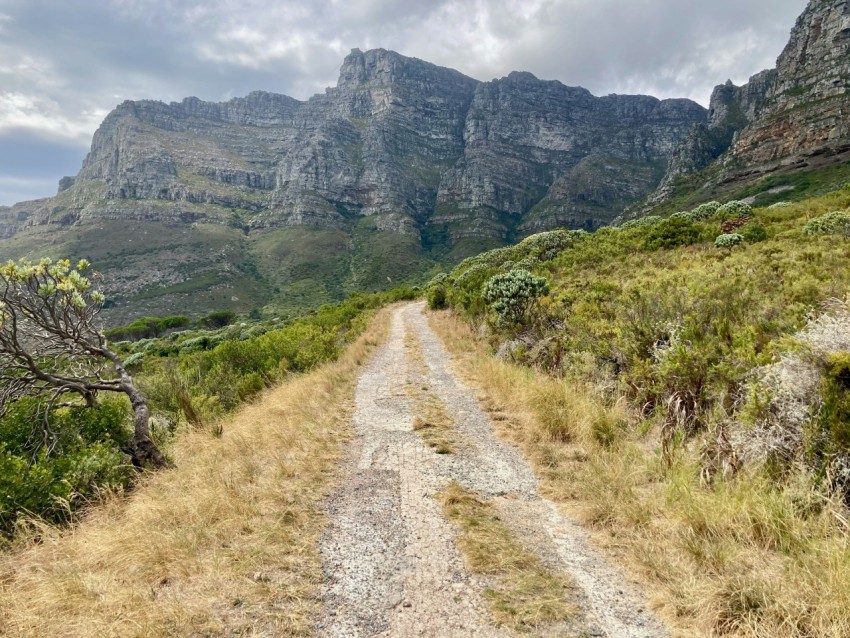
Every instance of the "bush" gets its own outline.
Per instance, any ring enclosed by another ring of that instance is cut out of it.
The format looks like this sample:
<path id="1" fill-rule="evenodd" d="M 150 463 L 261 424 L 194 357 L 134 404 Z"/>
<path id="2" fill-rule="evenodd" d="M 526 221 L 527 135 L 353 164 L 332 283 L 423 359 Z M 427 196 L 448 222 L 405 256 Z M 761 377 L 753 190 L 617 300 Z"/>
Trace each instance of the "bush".
<path id="1" fill-rule="evenodd" d="M 715 240 L 715 247 L 718 248 L 730 249 L 737 245 L 744 243 L 744 236 L 738 233 L 734 233 L 732 234 L 720 234 Z"/>
<path id="2" fill-rule="evenodd" d="M 0 421 L 0 534 L 10 534 L 19 516 L 24 512 L 55 522 L 67 521 L 72 512 L 102 487 L 119 487 L 128 485 L 135 472 L 119 448 L 131 434 L 127 424 L 129 406 L 120 399 L 106 400 L 89 409 L 83 406 L 52 411 L 49 417 L 50 430 L 54 435 L 52 442 L 42 433 L 43 407 L 37 399 L 28 398 L 14 403 L 9 411 Z"/>
<path id="3" fill-rule="evenodd" d="M 660 222 L 663 218 L 656 215 L 652 215 L 627 221 L 619 226 L 620 230 L 625 230 L 647 226 Z"/>
<path id="4" fill-rule="evenodd" d="M 773 210 L 785 208 L 792 206 L 793 205 L 789 202 L 785 201 L 781 201 L 773 204 L 769 206 L 768 207 L 769 210 Z"/>
<path id="5" fill-rule="evenodd" d="M 711 201 L 700 205 L 691 211 L 691 218 L 696 221 L 706 220 L 715 214 L 722 205 L 716 201 Z"/>
<path id="6" fill-rule="evenodd" d="M 756 243 L 761 242 L 767 239 L 767 233 L 765 228 L 759 224 L 751 223 L 743 227 L 740 232 L 740 233 L 748 243 Z"/>
<path id="7" fill-rule="evenodd" d="M 527 237 L 516 246 L 516 252 L 525 256 L 525 258 L 533 258 L 539 262 L 545 262 L 553 259 L 562 251 L 570 247 L 576 235 L 576 231 L 570 231 L 562 229 L 540 233 Z"/>
<path id="8" fill-rule="evenodd" d="M 525 325 L 534 306 L 539 298 L 548 293 L 549 287 L 548 281 L 543 277 L 535 276 L 526 270 L 514 270 L 508 273 L 499 274 L 488 280 L 483 289 L 483 299 L 497 315 L 498 322 L 502 325 L 514 327 L 519 327 Z"/>
<path id="9" fill-rule="evenodd" d="M 646 238 L 645 243 L 646 248 L 650 250 L 665 249 L 670 249 L 697 243 L 700 239 L 700 231 L 691 220 L 680 217 L 670 217 L 655 225 L 650 231 Z"/>
<path id="10" fill-rule="evenodd" d="M 446 272 L 441 272 L 436 275 L 426 284 L 426 288 L 429 287 L 434 286 L 445 283 L 449 276 Z"/>
<path id="11" fill-rule="evenodd" d="M 143 317 L 136 320 L 127 326 L 110 329 L 105 332 L 106 336 L 112 341 L 133 340 L 139 340 L 159 337 L 167 331 L 176 328 L 188 327 L 192 322 L 188 317 L 180 315 L 175 315 L 162 318 L 154 317 Z"/>
<path id="12" fill-rule="evenodd" d="M 670 215 L 670 218 L 684 219 L 688 221 L 696 221 L 692 213 L 688 211 L 680 211 Z"/>
<path id="13" fill-rule="evenodd" d="M 749 218 L 752 214 L 752 209 L 750 205 L 745 203 L 745 202 L 733 200 L 719 207 L 716 212 L 716 215 L 723 221 L 731 219 Z"/>
<path id="14" fill-rule="evenodd" d="M 842 211 L 834 211 L 815 218 L 811 220 L 804 226 L 803 233 L 810 236 L 822 234 L 850 234 L 850 214 Z"/>
<path id="15" fill-rule="evenodd" d="M 218 329 L 229 325 L 236 319 L 236 313 L 229 311 L 214 311 L 197 321 L 199 326 L 209 329 Z"/>
<path id="16" fill-rule="evenodd" d="M 145 357 L 145 353 L 141 352 L 137 352 L 132 354 L 123 361 L 123 366 L 128 369 L 139 366 L 141 365 Z"/>
<path id="17" fill-rule="evenodd" d="M 447 307 L 447 295 L 445 286 L 441 284 L 433 286 L 428 289 L 427 298 L 429 308 L 433 310 L 441 310 Z"/>

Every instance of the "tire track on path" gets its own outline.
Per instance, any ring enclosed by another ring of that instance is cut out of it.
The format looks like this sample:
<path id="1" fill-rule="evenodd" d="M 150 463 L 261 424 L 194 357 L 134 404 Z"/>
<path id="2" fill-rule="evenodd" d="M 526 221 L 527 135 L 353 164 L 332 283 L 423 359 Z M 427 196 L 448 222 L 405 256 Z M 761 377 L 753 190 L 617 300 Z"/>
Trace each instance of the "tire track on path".
<path id="1" fill-rule="evenodd" d="M 317 624 L 318 635 L 328 638 L 369 636 L 496 637 L 514 635 L 493 625 L 483 591 L 492 584 L 468 571 L 455 544 L 456 529 L 444 518 L 434 495 L 451 480 L 491 501 L 518 539 L 554 569 L 564 570 L 576 585 L 575 602 L 581 610 L 573 623 L 542 630 L 542 635 L 585 635 L 624 638 L 665 638 L 667 633 L 648 611 L 637 589 L 592 546 L 580 526 L 560 514 L 552 502 L 539 498 L 535 476 L 517 449 L 498 439 L 472 391 L 450 370 L 450 356 L 429 326 L 421 302 L 396 309 L 388 342 L 377 352 L 358 380 L 354 421 L 357 436 L 351 447 L 346 479 L 328 503 L 330 522 L 320 545 L 327 582 L 324 594 L 325 612 Z M 413 404 L 405 386 L 424 381 L 431 392 L 440 399 L 453 419 L 463 444 L 456 454 L 435 454 L 413 430 Z M 404 342 L 407 332 L 418 338 L 425 365 L 412 361 Z"/>

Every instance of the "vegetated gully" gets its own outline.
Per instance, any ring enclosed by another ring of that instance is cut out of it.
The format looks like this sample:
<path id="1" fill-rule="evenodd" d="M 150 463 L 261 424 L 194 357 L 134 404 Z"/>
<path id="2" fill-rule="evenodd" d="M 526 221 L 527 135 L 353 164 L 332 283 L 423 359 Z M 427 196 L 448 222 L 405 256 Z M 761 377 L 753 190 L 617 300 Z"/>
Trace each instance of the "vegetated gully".
<path id="1" fill-rule="evenodd" d="M 489 574 L 475 574 L 469 569 L 457 544 L 458 528 L 444 517 L 436 495 L 452 481 L 491 504 L 519 543 L 536 554 L 547 567 L 565 575 L 574 586 L 564 592 L 578 610 L 569 622 L 532 628 L 537 635 L 582 635 L 630 638 L 655 638 L 669 635 L 647 607 L 641 590 L 590 545 L 586 531 L 538 494 L 536 477 L 518 450 L 497 438 L 488 416 L 481 409 L 474 393 L 451 370 L 451 357 L 428 324 L 422 303 L 401 306 L 394 312 L 389 341 L 378 350 L 358 380 L 354 424 L 357 435 L 350 448 L 342 483 L 327 505 L 330 521 L 320 547 L 326 579 L 323 613 L 316 626 L 319 636 L 510 636 L 514 630 L 493 621 L 488 590 L 496 585 Z M 426 390 L 441 401 L 452 422 L 453 454 L 438 454 L 414 429 L 415 398 L 410 388 Z"/>

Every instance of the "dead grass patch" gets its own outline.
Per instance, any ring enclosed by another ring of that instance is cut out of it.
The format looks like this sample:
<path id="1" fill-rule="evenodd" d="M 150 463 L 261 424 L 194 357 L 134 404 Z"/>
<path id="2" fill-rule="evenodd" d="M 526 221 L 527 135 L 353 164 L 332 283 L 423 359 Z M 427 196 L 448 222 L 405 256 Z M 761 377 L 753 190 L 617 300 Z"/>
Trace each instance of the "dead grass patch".
<path id="1" fill-rule="evenodd" d="M 536 555 L 522 547 L 505 524 L 500 520 L 495 507 L 453 481 L 438 494 L 445 515 L 459 527 L 458 544 L 471 571 L 494 579 L 495 585 L 485 590 L 494 618 L 498 624 L 522 631 L 530 631 L 545 625 L 570 619 L 577 611 L 570 601 L 571 583 L 561 575 L 547 569 Z"/>
<path id="2" fill-rule="evenodd" d="M 173 636 L 297 636 L 310 634 L 319 604 L 317 596 L 322 577 L 317 543 L 327 521 L 320 507 L 333 485 L 344 442 L 351 436 L 350 416 L 356 378 L 372 347 L 386 338 L 391 310 L 383 310 L 374 318 L 368 330 L 337 361 L 283 383 L 224 423 L 220 437 L 208 430 L 191 430 L 179 438 L 173 450 L 178 469 L 149 475 L 128 498 L 112 497 L 89 513 L 78 526 L 66 530 L 42 526 L 35 530 L 37 536 L 0 557 L 0 635 L 27 637 L 73 636 L 134 637 Z"/>
<path id="3" fill-rule="evenodd" d="M 670 468 L 662 462 L 656 429 L 629 412 L 623 403 L 610 404 L 590 387 L 496 360 L 465 323 L 448 313 L 430 314 L 431 324 L 460 364 L 457 369 L 480 391 L 481 406 L 501 416 L 494 422 L 498 432 L 521 447 L 542 480 L 541 489 L 548 497 L 564 505 L 595 530 L 594 539 L 645 584 L 652 605 L 677 636 L 723 636 L 747 638 L 837 638 L 850 635 L 850 541 L 840 519 L 841 507 L 812 494 L 805 480 L 778 485 L 755 471 L 728 482 L 720 480 L 710 489 L 701 483 L 697 450 L 685 451 Z"/>
<path id="4" fill-rule="evenodd" d="M 458 435 L 453 418 L 448 414 L 442 401 L 427 385 L 426 365 L 420 342 L 412 332 L 408 331 L 405 337 L 405 345 L 411 365 L 415 366 L 413 378 L 406 387 L 406 391 L 413 401 L 413 428 L 422 438 L 425 444 L 439 454 L 455 454 L 459 448 Z"/>

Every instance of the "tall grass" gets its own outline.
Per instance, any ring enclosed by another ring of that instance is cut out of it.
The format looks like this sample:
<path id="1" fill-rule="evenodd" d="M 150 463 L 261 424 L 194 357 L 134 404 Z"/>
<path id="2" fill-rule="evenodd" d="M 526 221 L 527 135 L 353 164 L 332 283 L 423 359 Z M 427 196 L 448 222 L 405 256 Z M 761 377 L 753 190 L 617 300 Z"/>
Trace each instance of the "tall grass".
<path id="1" fill-rule="evenodd" d="M 148 476 L 130 497 L 108 497 L 77 526 L 64 530 L 34 523 L 30 539 L 19 539 L 16 549 L 0 556 L 0 635 L 28 637 L 73 636 L 293 636 L 310 634 L 318 605 L 317 594 L 322 577 L 316 543 L 326 521 L 320 506 L 332 486 L 343 443 L 351 436 L 349 418 L 356 377 L 371 348 L 386 336 L 389 312 L 383 311 L 341 358 L 306 375 L 290 378 L 223 423 L 221 434 L 198 428 L 177 439 L 173 449 L 178 469 Z"/>
<path id="2" fill-rule="evenodd" d="M 518 444 L 533 462 L 545 492 L 596 530 L 594 538 L 646 583 L 652 604 L 673 629 L 681 636 L 730 636 L 752 638 L 837 638 L 850 635 L 850 540 L 843 506 L 812 491 L 810 483 L 802 478 L 779 485 L 756 470 L 747 470 L 732 481 L 717 477 L 712 485 L 705 485 L 699 461 L 699 440 L 684 449 L 669 466 L 662 458 L 659 425 L 629 410 L 624 403 L 599 394 L 592 385 L 554 377 L 491 357 L 486 343 L 472 332 L 467 324 L 449 313 L 432 314 L 431 323 L 460 363 L 458 367 L 481 392 L 482 406 L 491 411 L 500 434 Z"/>

